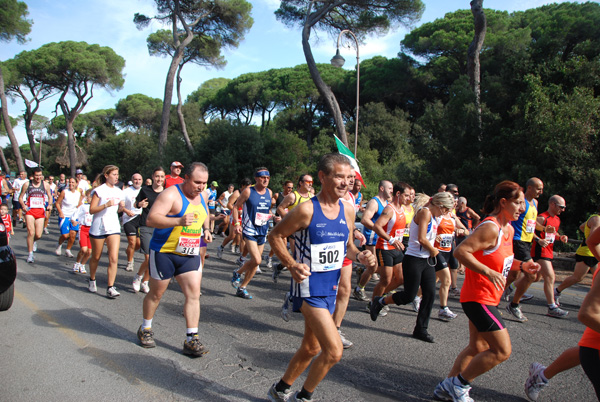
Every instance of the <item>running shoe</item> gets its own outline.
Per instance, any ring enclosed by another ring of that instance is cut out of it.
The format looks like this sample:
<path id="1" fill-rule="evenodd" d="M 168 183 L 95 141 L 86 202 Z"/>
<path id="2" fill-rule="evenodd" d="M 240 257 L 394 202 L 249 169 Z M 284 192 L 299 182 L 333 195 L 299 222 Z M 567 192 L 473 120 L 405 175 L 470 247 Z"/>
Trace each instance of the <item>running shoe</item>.
<path id="1" fill-rule="evenodd" d="M 290 388 L 286 391 L 278 392 L 276 389 L 276 383 L 274 383 L 270 388 L 267 394 L 268 399 L 272 402 L 287 402 L 290 398 L 292 396 L 293 390 L 292 392 Z"/>
<path id="2" fill-rule="evenodd" d="M 514 288 L 512 284 L 507 287 L 506 286 L 501 297 L 501 299 L 507 302 L 511 301 L 511 296 L 514 290 Z"/>
<path id="3" fill-rule="evenodd" d="M 233 273 L 231 281 L 231 284 L 233 288 L 238 289 L 242 279 L 241 280 L 241 275 L 237 273 L 237 270 L 234 270 Z"/>
<path id="4" fill-rule="evenodd" d="M 142 328 L 142 326 L 140 326 L 137 332 L 137 337 L 140 342 L 141 346 L 145 348 L 153 348 L 156 346 L 153 337 L 153 331 L 149 328 Z"/>
<path id="5" fill-rule="evenodd" d="M 455 298 L 459 299 L 460 297 L 460 289 L 456 288 L 451 288 L 449 291 L 448 297 Z"/>
<path id="6" fill-rule="evenodd" d="M 32 251 L 31 253 L 29 253 L 28 257 L 26 261 L 28 262 L 26 263 L 33 263 L 34 261 L 34 255 Z"/>
<path id="7" fill-rule="evenodd" d="M 563 318 L 567 316 L 568 315 L 568 311 L 563 310 L 558 307 L 554 308 L 548 308 L 547 316 L 553 317 L 556 318 Z"/>
<path id="8" fill-rule="evenodd" d="M 97 291 L 96 281 L 90 279 L 89 281 L 88 290 L 93 293 L 96 293 Z"/>
<path id="9" fill-rule="evenodd" d="M 506 309 L 517 321 L 521 322 L 525 322 L 528 320 L 523 314 L 521 311 L 520 306 L 514 307 L 512 307 L 510 303 L 506 306 Z"/>
<path id="10" fill-rule="evenodd" d="M 525 383 L 524 389 L 527 396 L 531 401 L 537 401 L 539 394 L 549 383 L 541 378 L 541 375 L 544 371 L 547 368 L 539 363 L 535 362 L 530 365 L 529 370 L 529 375 Z"/>
<path id="11" fill-rule="evenodd" d="M 62 244 L 56 247 L 55 253 L 57 256 L 61 256 L 62 252 Z"/>
<path id="12" fill-rule="evenodd" d="M 108 288 L 106 294 L 107 298 L 114 299 L 121 295 L 120 294 L 116 289 L 115 286 L 112 286 Z"/>
<path id="13" fill-rule="evenodd" d="M 84 264 L 79 264 L 79 273 L 82 274 L 86 274 L 87 272 Z"/>
<path id="14" fill-rule="evenodd" d="M 289 322 L 290 317 L 289 312 L 289 304 L 291 300 L 291 296 L 290 292 L 286 292 L 285 296 L 284 297 L 284 302 L 281 308 L 281 316 L 284 321 Z"/>
<path id="15" fill-rule="evenodd" d="M 132 284 L 133 289 L 136 293 L 140 291 L 141 287 L 142 277 L 135 275 L 133 279 Z"/>
<path id="16" fill-rule="evenodd" d="M 366 294 L 365 290 L 362 288 L 358 287 L 354 289 L 353 294 L 354 298 L 360 301 L 369 301 L 369 299 Z"/>
<path id="17" fill-rule="evenodd" d="M 243 256 L 240 256 L 235 262 L 237 266 L 241 267 L 242 266 L 243 266 L 246 260 L 245 259 Z"/>
<path id="18" fill-rule="evenodd" d="M 450 321 L 456 318 L 458 314 L 453 313 L 447 306 L 445 307 L 440 309 L 438 313 L 438 318 L 444 321 Z"/>
<path id="19" fill-rule="evenodd" d="M 559 306 L 560 306 L 559 300 L 561 296 L 561 292 L 560 294 L 557 289 L 556 287 L 554 290 L 554 300 L 556 305 Z"/>
<path id="20" fill-rule="evenodd" d="M 127 265 L 125 269 L 126 271 L 131 272 L 134 270 L 134 266 L 135 264 L 134 260 L 130 260 L 132 261 L 128 261 Z"/>
<path id="21" fill-rule="evenodd" d="M 379 313 L 379 317 L 383 317 L 387 316 L 390 309 L 388 305 L 385 305 L 381 310 Z M 367 312 L 370 313 L 371 307 L 371 302 L 370 300 L 367 304 L 366 309 Z"/>
<path id="22" fill-rule="evenodd" d="M 147 294 L 148 294 L 150 290 L 149 287 L 149 282 L 147 281 L 145 281 L 141 283 L 141 292 Z"/>
<path id="23" fill-rule="evenodd" d="M 239 245 L 235 245 L 234 253 L 239 254 L 240 254 L 240 247 Z"/>
<path id="24" fill-rule="evenodd" d="M 534 298 L 534 295 L 528 293 L 524 293 L 520 300 L 520 302 L 523 302 L 528 301 Z"/>
<path id="25" fill-rule="evenodd" d="M 380 278 L 380 275 L 376 273 L 374 273 L 371 278 L 371 282 L 379 282 Z"/>
<path id="26" fill-rule="evenodd" d="M 47 227 L 45 227 L 44 230 L 44 234 L 48 235 L 49 233 L 49 231 Z"/>
<path id="27" fill-rule="evenodd" d="M 65 254 L 68 258 L 74 258 L 74 256 L 71 251 L 72 250 L 66 249 Z"/>
<path id="28" fill-rule="evenodd" d="M 236 296 L 245 299 L 252 299 L 253 297 L 254 296 L 250 295 L 246 289 L 247 288 L 238 287 L 236 292 Z"/>
<path id="29" fill-rule="evenodd" d="M 284 267 L 282 267 L 284 266 L 280 263 L 273 268 L 272 279 L 274 283 L 277 283 L 278 281 L 278 277 L 282 271 Z"/>
<path id="30" fill-rule="evenodd" d="M 434 339 L 433 336 L 426 331 L 422 332 L 413 332 L 412 337 L 419 340 L 430 343 L 434 343 Z"/>
<path id="31" fill-rule="evenodd" d="M 419 312 L 421 300 L 422 300 L 421 297 L 417 296 L 416 295 L 414 299 L 411 303 L 413 310 L 418 313 Z"/>
<path id="32" fill-rule="evenodd" d="M 79 273 L 80 269 L 79 265 L 81 265 L 77 262 L 75 262 L 73 266 L 72 273 L 77 274 Z"/>
<path id="33" fill-rule="evenodd" d="M 338 329 L 338 333 L 342 342 L 343 346 L 343 349 L 347 349 L 353 346 L 353 343 L 345 337 L 345 334 L 341 332 L 341 329 Z"/>
<path id="34" fill-rule="evenodd" d="M 434 399 L 443 401 L 466 402 L 473 402 L 473 399 L 469 396 L 470 386 L 465 386 L 461 384 L 459 380 L 455 377 L 451 377 L 444 380 L 437 385 L 434 391 Z"/>
<path id="35" fill-rule="evenodd" d="M 255 273 L 256 274 L 261 274 L 263 273 L 259 266 L 258 265 Z"/>
<path id="36" fill-rule="evenodd" d="M 372 320 L 372 321 L 376 321 L 380 313 L 384 306 L 383 302 L 382 304 L 383 297 L 378 297 L 380 298 L 375 298 L 370 305 L 370 316 Z"/>
<path id="37" fill-rule="evenodd" d="M 299 390 L 294 396 L 293 402 L 311 402 L 314 400 L 311 398 L 302 398 L 298 397 L 298 395 L 300 392 Z"/>
<path id="38" fill-rule="evenodd" d="M 197 357 L 201 356 L 209 352 L 200 342 L 199 339 L 198 334 L 194 334 L 191 340 L 189 342 L 186 338 L 183 345 L 183 354 L 190 356 Z"/>
<path id="39" fill-rule="evenodd" d="M 38 248 L 37 241 L 34 241 L 33 244 L 33 252 L 37 252 Z"/>
<path id="40" fill-rule="evenodd" d="M 267 257 L 266 267 L 270 269 L 272 269 L 273 265 L 272 257 Z"/>
<path id="41" fill-rule="evenodd" d="M 234 253 L 235 255 L 236 251 L 236 246 L 232 244 L 231 247 L 231 253 Z"/>
<path id="42" fill-rule="evenodd" d="M 222 246 L 218 246 L 217 253 L 217 258 L 222 259 L 224 248 Z"/>

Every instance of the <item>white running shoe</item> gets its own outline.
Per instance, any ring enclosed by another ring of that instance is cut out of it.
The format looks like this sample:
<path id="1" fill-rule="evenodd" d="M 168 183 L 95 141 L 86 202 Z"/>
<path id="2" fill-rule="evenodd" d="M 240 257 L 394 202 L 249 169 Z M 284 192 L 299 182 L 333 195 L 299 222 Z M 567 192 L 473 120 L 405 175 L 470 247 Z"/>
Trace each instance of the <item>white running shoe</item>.
<path id="1" fill-rule="evenodd" d="M 114 286 L 112 286 L 108 288 L 106 293 L 107 297 L 107 298 L 114 299 L 121 295 L 120 294 L 116 289 Z"/>
<path id="2" fill-rule="evenodd" d="M 217 253 L 217 257 L 218 259 L 222 259 L 224 248 L 222 246 L 218 246 Z"/>
<path id="3" fill-rule="evenodd" d="M 343 346 L 343 349 L 347 349 L 353 346 L 353 342 L 352 342 L 346 338 L 344 333 L 340 331 L 342 330 L 340 329 L 338 329 L 338 333 L 342 342 Z"/>
<path id="4" fill-rule="evenodd" d="M 438 313 L 438 318 L 444 321 L 450 321 L 456 318 L 458 314 L 453 313 L 447 306 L 445 307 L 440 309 Z"/>
<path id="5" fill-rule="evenodd" d="M 80 267 L 78 262 L 75 262 L 73 266 L 72 272 L 75 274 L 79 273 L 80 271 Z"/>
<path id="6" fill-rule="evenodd" d="M 49 231 L 47 227 L 45 227 L 44 230 L 44 234 L 48 235 L 49 233 Z"/>
<path id="7" fill-rule="evenodd" d="M 259 268 L 261 267 L 257 267 L 256 273 L 254 274 L 261 274 L 263 273 L 261 269 Z"/>
<path id="8" fill-rule="evenodd" d="M 62 252 L 62 244 L 60 245 L 58 245 L 55 251 L 55 253 L 57 256 L 61 256 Z"/>
<path id="9" fill-rule="evenodd" d="M 96 280 L 91 280 L 90 278 L 89 283 L 88 290 L 93 293 L 96 293 L 97 291 Z"/>
<path id="10" fill-rule="evenodd" d="M 271 269 L 273 266 L 273 264 L 272 257 L 267 257 L 267 260 L 266 267 Z"/>
<path id="11" fill-rule="evenodd" d="M 149 287 L 149 282 L 147 281 L 145 281 L 141 283 L 141 292 L 147 294 L 148 294 L 150 290 Z"/>
<path id="12" fill-rule="evenodd" d="M 71 252 L 71 250 L 67 249 L 66 248 L 65 255 L 69 258 L 74 258 L 74 256 Z"/>
<path id="13" fill-rule="evenodd" d="M 37 245 L 37 241 L 34 241 L 33 246 L 33 252 L 37 252 L 38 247 Z"/>
<path id="14" fill-rule="evenodd" d="M 133 289 L 136 293 L 139 292 L 141 288 L 141 284 L 143 277 L 136 275 L 135 275 L 133 279 L 132 285 Z"/>
<path id="15" fill-rule="evenodd" d="M 127 265 L 125 269 L 126 271 L 131 272 L 134 270 L 134 266 L 135 264 L 134 260 L 130 260 L 132 261 L 128 261 Z"/>
<path id="16" fill-rule="evenodd" d="M 34 255 L 32 251 L 31 254 L 30 252 L 26 261 L 29 263 L 33 263 L 34 261 Z"/>
<path id="17" fill-rule="evenodd" d="M 529 370 L 529 376 L 525 383 L 524 389 L 527 396 L 531 401 L 537 401 L 539 394 L 548 384 L 548 382 L 543 380 L 541 376 L 546 367 L 539 363 L 535 362 L 530 365 Z"/>
<path id="18" fill-rule="evenodd" d="M 79 264 L 79 267 L 80 271 L 79 269 L 80 274 L 86 274 L 87 272 L 84 264 Z"/>
<path id="19" fill-rule="evenodd" d="M 449 377 L 444 380 L 437 385 L 434 391 L 434 396 L 436 400 L 446 401 L 465 402 L 473 402 L 473 399 L 469 396 L 470 386 L 465 386 L 461 384 L 459 380 L 455 377 Z"/>
<path id="20" fill-rule="evenodd" d="M 421 301 L 421 297 L 417 296 L 415 296 L 414 300 L 411 302 L 413 310 L 418 313 L 419 311 Z"/>

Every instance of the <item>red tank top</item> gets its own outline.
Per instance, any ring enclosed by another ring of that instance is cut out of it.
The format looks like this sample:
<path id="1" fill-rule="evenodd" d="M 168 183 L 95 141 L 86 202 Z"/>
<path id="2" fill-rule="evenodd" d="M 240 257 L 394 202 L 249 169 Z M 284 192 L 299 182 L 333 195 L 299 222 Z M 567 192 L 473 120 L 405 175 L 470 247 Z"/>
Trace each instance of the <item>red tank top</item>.
<path id="1" fill-rule="evenodd" d="M 439 250 L 445 252 L 451 251 L 452 247 L 452 242 L 454 237 L 455 227 L 455 222 L 453 218 L 452 218 L 445 215 L 441 217 L 440 222 L 438 226 L 436 240 L 435 239 L 434 247 Z M 438 241 L 438 237 L 441 238 L 441 242 Z"/>
<path id="2" fill-rule="evenodd" d="M 578 345 L 582 347 L 586 347 L 595 349 L 600 350 L 600 333 L 597 332 L 591 329 L 586 327 L 586 328 L 578 344 Z M 600 271 L 600 269 L 596 269 L 593 278 L 593 283 L 596 283 L 596 277 Z M 597 282 L 596 286 L 598 286 Z"/>
<path id="3" fill-rule="evenodd" d="M 392 207 L 394 214 L 383 228 L 383 229 L 389 236 L 399 238 L 398 242 L 403 240 L 402 239 L 405 230 L 406 222 L 404 210 L 401 206 L 399 211 L 391 204 L 385 207 Z M 382 237 L 378 237 L 376 245 L 376 249 L 393 250 L 396 248 L 394 246 L 389 244 L 388 241 L 384 240 Z"/>
<path id="4" fill-rule="evenodd" d="M 557 215 L 552 217 L 547 211 L 537 216 L 544 218 L 544 226 L 552 226 L 556 229 L 556 233 L 551 233 L 541 232 L 536 230 L 535 233 L 541 238 L 547 240 L 549 244 L 545 247 L 542 248 L 536 241 L 532 242 L 532 246 L 531 253 L 532 257 L 537 258 L 546 258 L 553 259 L 553 249 L 554 243 L 557 239 L 559 235 L 558 230 L 560 226 L 560 219 Z"/>
<path id="5" fill-rule="evenodd" d="M 494 271 L 501 273 L 506 278 L 510 270 L 514 258 L 512 240 L 513 242 L 514 230 L 512 225 L 508 225 L 508 231 L 504 233 L 495 217 L 486 217 L 478 226 L 475 230 L 485 224 L 489 225 L 492 224 L 497 226 L 499 232 L 496 244 L 493 248 L 485 250 L 479 250 L 472 254 L 478 261 Z M 468 268 L 465 273 L 465 279 L 461 291 L 460 302 L 475 302 L 487 305 L 498 305 L 502 294 L 502 290 L 497 290 L 493 284 L 487 277 Z"/>

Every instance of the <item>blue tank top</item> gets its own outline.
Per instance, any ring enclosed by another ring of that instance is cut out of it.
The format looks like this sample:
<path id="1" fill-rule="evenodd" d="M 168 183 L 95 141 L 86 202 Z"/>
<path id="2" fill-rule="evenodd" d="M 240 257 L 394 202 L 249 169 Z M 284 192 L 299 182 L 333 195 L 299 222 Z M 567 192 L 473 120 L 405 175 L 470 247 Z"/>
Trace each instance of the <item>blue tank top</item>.
<path id="1" fill-rule="evenodd" d="M 268 223 L 271 217 L 270 211 L 271 203 L 271 193 L 269 189 L 265 189 L 265 193 L 261 195 L 256 191 L 255 187 L 250 187 L 250 195 L 243 205 L 243 213 L 242 226 L 244 234 L 250 236 L 266 236 L 269 227 Z"/>
<path id="2" fill-rule="evenodd" d="M 367 229 L 365 226 L 364 230 L 364 234 L 367 239 L 367 244 L 374 245 L 378 238 L 377 234 L 373 230 Z M 386 200 L 384 205 L 377 197 L 372 198 L 377 202 L 378 206 L 378 210 L 373 214 L 371 221 L 374 222 L 379 218 L 385 207 L 388 203 Z"/>
<path id="3" fill-rule="evenodd" d="M 310 200 L 313 204 L 313 214 L 311 222 L 307 228 L 295 233 L 295 243 L 296 261 L 308 265 L 311 270 L 311 275 L 298 284 L 292 278 L 292 295 L 297 297 L 328 296 L 336 296 L 342 266 L 346 251 L 349 234 L 348 226 L 345 215 L 343 202 L 338 201 L 340 208 L 338 216 L 332 220 L 328 219 L 323 213 L 318 199 L 315 197 Z"/>

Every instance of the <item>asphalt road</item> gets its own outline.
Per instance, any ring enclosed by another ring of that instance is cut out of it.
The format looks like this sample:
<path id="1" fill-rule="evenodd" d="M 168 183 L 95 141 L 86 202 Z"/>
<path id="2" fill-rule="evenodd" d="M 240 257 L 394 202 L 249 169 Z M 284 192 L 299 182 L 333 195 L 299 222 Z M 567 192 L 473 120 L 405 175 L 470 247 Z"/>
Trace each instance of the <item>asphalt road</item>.
<path id="1" fill-rule="evenodd" d="M 303 318 L 296 312 L 287 324 L 279 316 L 283 296 L 289 286 L 289 273 L 285 272 L 277 284 L 272 283 L 270 273 L 256 276 L 248 288 L 255 299 L 246 300 L 235 297 L 230 282 L 235 256 L 227 251 L 223 260 L 216 259 L 216 247 L 222 239 L 210 245 L 202 286 L 200 336 L 210 353 L 194 360 L 180 354 L 186 326 L 182 315 L 183 298 L 176 283 L 170 285 L 155 316 L 153 326 L 157 348 L 147 350 L 137 345 L 136 331 L 142 320 L 141 306 L 144 295 L 134 293 L 131 288 L 132 273 L 125 271 L 124 236 L 116 285 L 122 294 L 116 301 L 105 298 L 107 256 L 102 257 L 97 277 L 99 294 L 90 294 L 87 289 L 87 275 L 75 275 L 70 272 L 74 260 L 54 255 L 57 230 L 54 217 L 50 233 L 40 240 L 35 263 L 26 264 L 25 230 L 19 227 L 10 243 L 18 258 L 19 270 L 14 304 L 10 310 L 0 313 L 0 401 L 115 401 L 138 400 L 165 401 L 265 401 L 268 387 L 279 379 L 300 342 L 303 330 Z M 355 346 L 345 351 L 341 362 L 333 368 L 315 392 L 313 399 L 319 401 L 431 401 L 434 386 L 446 376 L 456 356 L 468 341 L 468 324 L 457 300 L 451 299 L 448 306 L 460 316 L 448 324 L 437 319 L 437 300 L 429 328 L 437 343 L 429 344 L 410 338 L 416 315 L 409 306 L 393 306 L 389 315 L 373 323 L 364 309 L 366 304 L 352 299 L 342 329 Z M 523 387 L 530 362 L 537 361 L 547 365 L 565 349 L 576 345 L 584 328 L 577 320 L 577 310 L 587 290 L 585 286 L 576 286 L 566 291 L 561 301 L 570 314 L 564 319 L 547 318 L 541 283 L 531 287 L 536 298 L 522 307 L 530 321 L 523 324 L 506 319 L 513 346 L 512 358 L 474 381 L 471 396 L 477 401 L 522 401 L 525 397 Z M 593 388 L 579 366 L 554 378 L 540 396 L 539 401 L 594 401 Z M 143 258 L 136 253 L 136 270 Z M 303 375 L 292 389 L 300 389 Z M 369 296 L 373 283 L 367 287 Z"/>

